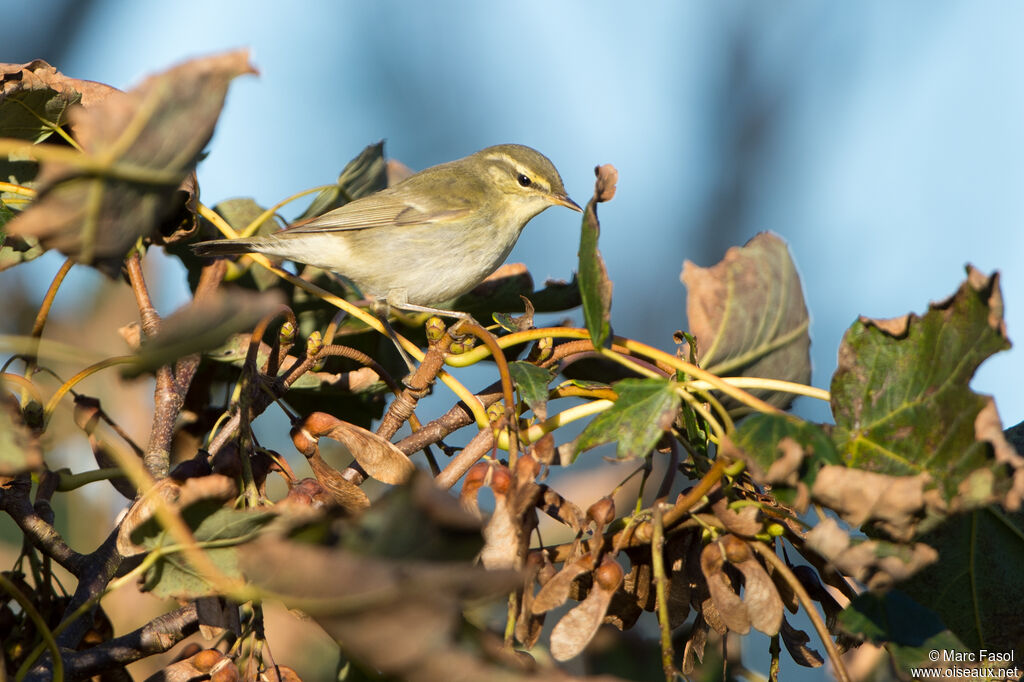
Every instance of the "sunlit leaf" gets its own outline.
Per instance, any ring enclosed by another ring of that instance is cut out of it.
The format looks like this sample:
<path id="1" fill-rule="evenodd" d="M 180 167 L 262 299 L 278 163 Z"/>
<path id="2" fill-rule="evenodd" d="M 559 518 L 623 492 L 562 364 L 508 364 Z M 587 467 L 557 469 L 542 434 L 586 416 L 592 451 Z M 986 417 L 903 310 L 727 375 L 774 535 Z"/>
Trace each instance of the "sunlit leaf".
<path id="1" fill-rule="evenodd" d="M 1004 328 L 1002 300 L 997 275 L 987 277 L 970 267 L 967 279 L 952 298 L 931 306 L 926 314 L 881 321 L 861 318 L 848 329 L 839 351 L 839 365 L 831 383 L 832 408 L 836 424 L 833 436 L 844 460 L 852 466 L 894 475 L 931 474 L 947 501 L 957 496 L 960 484 L 972 474 L 982 475 L 977 482 L 989 479 L 988 492 L 974 489 L 964 501 L 968 507 L 987 501 L 1006 477 L 994 463 L 990 444 L 976 439 L 975 420 L 989 399 L 970 390 L 969 383 L 977 367 L 989 356 L 1009 347 Z"/>
<path id="2" fill-rule="evenodd" d="M 681 278 L 687 289 L 687 316 L 692 334 L 696 337 L 701 367 L 721 376 L 746 376 L 779 379 L 807 384 L 810 380 L 809 318 L 798 274 L 784 241 L 772 233 L 760 233 L 742 247 L 731 247 L 721 262 L 709 268 L 702 268 L 689 261 L 685 262 Z M 793 394 L 754 390 L 754 394 L 781 408 L 793 401 Z"/>
<path id="3" fill-rule="evenodd" d="M 653 448 L 664 432 L 670 428 L 675 418 L 681 400 L 672 382 L 660 379 L 625 379 L 614 384 L 618 398 L 612 407 L 596 416 L 575 441 L 574 452 L 579 453 L 606 442 L 617 441 L 617 456 L 621 459 L 644 456 Z"/>

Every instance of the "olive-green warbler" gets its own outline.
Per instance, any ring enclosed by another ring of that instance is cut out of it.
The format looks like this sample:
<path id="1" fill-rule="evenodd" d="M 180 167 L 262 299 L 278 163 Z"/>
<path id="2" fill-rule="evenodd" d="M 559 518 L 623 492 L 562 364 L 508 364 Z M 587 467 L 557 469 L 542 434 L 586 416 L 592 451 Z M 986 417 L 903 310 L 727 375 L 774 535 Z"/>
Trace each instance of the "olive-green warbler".
<path id="1" fill-rule="evenodd" d="M 192 247 L 199 256 L 218 256 L 256 252 L 309 264 L 339 273 L 354 282 L 365 295 L 400 309 L 425 312 L 450 312 L 437 309 L 474 288 L 505 260 L 528 221 L 551 205 L 561 205 L 581 212 L 580 207 L 568 197 L 559 174 L 549 158 L 524 145 L 506 144 L 486 148 L 467 157 L 425 169 L 384 190 L 348 203 L 307 222 L 267 236 L 203 242 Z"/>

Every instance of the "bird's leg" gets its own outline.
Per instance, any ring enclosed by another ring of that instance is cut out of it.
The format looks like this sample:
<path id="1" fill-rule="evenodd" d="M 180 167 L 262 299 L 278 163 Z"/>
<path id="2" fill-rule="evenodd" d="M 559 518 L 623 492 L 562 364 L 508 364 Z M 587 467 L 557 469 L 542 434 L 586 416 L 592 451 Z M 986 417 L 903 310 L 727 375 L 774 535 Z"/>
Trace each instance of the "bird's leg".
<path id="1" fill-rule="evenodd" d="M 401 345 L 394 330 L 390 324 L 388 317 L 389 309 L 389 303 L 385 300 L 374 300 L 371 305 L 371 309 L 374 314 L 383 325 L 388 336 L 391 340 L 409 369 L 410 375 L 416 371 L 417 367 L 412 359 Z"/>

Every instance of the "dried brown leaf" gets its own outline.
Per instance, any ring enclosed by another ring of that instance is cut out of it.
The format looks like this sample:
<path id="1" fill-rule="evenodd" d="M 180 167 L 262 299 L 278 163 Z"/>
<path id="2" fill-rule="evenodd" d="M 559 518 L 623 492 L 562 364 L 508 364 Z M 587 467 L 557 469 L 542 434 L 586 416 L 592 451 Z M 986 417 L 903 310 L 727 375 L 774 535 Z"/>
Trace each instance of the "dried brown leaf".
<path id="1" fill-rule="evenodd" d="M 597 178 L 595 184 L 595 198 L 597 202 L 605 202 L 609 201 L 614 197 L 618 180 L 618 173 L 614 166 L 610 164 L 606 164 L 595 167 L 595 174 Z"/>
<path id="2" fill-rule="evenodd" d="M 699 615 L 692 626 L 684 648 L 682 668 L 683 673 L 687 675 L 692 675 L 696 666 L 695 660 L 702 663 L 709 630 L 708 623 Z"/>
<path id="3" fill-rule="evenodd" d="M 993 399 L 989 397 L 986 404 L 978 414 L 975 420 L 975 432 L 977 440 L 988 441 L 992 445 L 996 461 L 1005 464 L 1012 472 L 1012 484 L 1003 501 L 1004 507 L 1011 512 L 1019 510 L 1024 500 L 1024 459 L 1009 441 L 1004 432 L 999 414 Z"/>
<path id="4" fill-rule="evenodd" d="M 826 559 L 841 572 L 866 584 L 871 589 L 882 589 L 894 583 L 907 579 L 922 569 L 938 560 L 938 551 L 926 544 L 901 545 L 875 540 L 865 540 L 853 545 L 848 534 L 840 528 L 834 519 L 826 518 L 805 535 L 806 546 Z"/>
<path id="5" fill-rule="evenodd" d="M 931 481 L 931 475 L 924 473 L 914 476 L 891 476 L 843 466 L 827 465 L 820 469 L 811 492 L 817 502 L 834 510 L 851 526 L 858 527 L 869 521 L 895 539 L 902 541 L 910 540 L 914 535 L 918 524 L 924 515 L 927 501 L 926 490 Z"/>
<path id="6" fill-rule="evenodd" d="M 67 115 L 90 168 L 53 161 L 44 162 L 38 178 L 40 189 L 35 203 L 7 225 L 11 234 L 38 238 L 46 248 L 54 248 L 85 263 L 108 259 L 116 263 L 138 238 L 154 234 L 169 217 L 174 226 L 165 233 L 169 234 L 178 227 L 181 206 L 190 199 L 188 191 L 183 199 L 179 187 L 193 169 L 213 133 L 230 81 L 239 74 L 254 73 L 245 50 L 190 61 L 150 78 L 128 93 L 113 92 L 93 107 L 74 107 Z"/>

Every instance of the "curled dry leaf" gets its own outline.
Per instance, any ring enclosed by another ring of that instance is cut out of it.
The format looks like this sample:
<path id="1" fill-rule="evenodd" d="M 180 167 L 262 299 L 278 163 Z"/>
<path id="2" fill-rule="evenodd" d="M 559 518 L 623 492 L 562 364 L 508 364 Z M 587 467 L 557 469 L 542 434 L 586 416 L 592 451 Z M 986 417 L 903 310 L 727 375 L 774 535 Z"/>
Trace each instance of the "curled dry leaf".
<path id="1" fill-rule="evenodd" d="M 614 197 L 616 190 L 618 178 L 618 173 L 616 168 L 610 164 L 606 164 L 595 167 L 596 182 L 595 183 L 595 200 L 598 202 L 605 202 L 609 201 Z"/>
<path id="2" fill-rule="evenodd" d="M 212 474 L 207 476 L 186 479 L 180 482 L 170 478 L 161 479 L 144 495 L 131 506 L 122 520 L 118 530 L 117 545 L 118 551 L 124 556 L 131 556 L 147 551 L 144 547 L 135 543 L 132 539 L 133 532 L 153 517 L 158 498 L 172 509 L 180 510 L 201 501 L 227 502 L 237 496 L 238 492 L 237 482 L 229 477 L 217 474 Z"/>
<path id="3" fill-rule="evenodd" d="M 881 589 L 899 581 L 907 579 L 922 569 L 938 560 L 938 551 L 926 544 L 901 545 L 875 540 L 866 540 L 852 545 L 849 535 L 841 529 L 834 519 L 826 518 L 805 535 L 806 546 L 816 552 L 831 563 L 840 571 L 866 584 L 871 589 Z"/>
<path id="4" fill-rule="evenodd" d="M 554 627 L 550 640 L 552 657 L 559 661 L 566 661 L 580 654 L 591 640 L 602 623 L 612 598 L 624 578 L 622 569 L 614 559 L 606 556 L 601 565 L 595 572 L 594 585 L 588 595 L 580 604 L 569 611 Z"/>
<path id="5" fill-rule="evenodd" d="M 544 613 L 560 606 L 565 603 L 568 598 L 574 581 L 579 577 L 593 570 L 595 558 L 592 554 L 586 553 L 575 560 L 564 564 L 561 570 L 545 583 L 533 600 L 532 612 L 536 614 Z"/>
<path id="6" fill-rule="evenodd" d="M 691 628 L 684 649 L 682 668 L 683 673 L 687 675 L 692 675 L 696 667 L 696 662 L 703 662 L 704 651 L 707 641 L 707 637 L 709 630 L 708 623 L 699 614 Z"/>
<path id="7" fill-rule="evenodd" d="M 979 412 L 975 420 L 975 436 L 977 440 L 988 441 L 992 445 L 996 461 L 1005 464 L 1012 473 L 1012 484 L 1003 501 L 1004 507 L 1011 512 L 1018 511 L 1024 500 L 1024 458 L 1008 440 L 1003 430 L 1001 420 L 994 400 L 988 396 L 986 405 Z"/>
<path id="8" fill-rule="evenodd" d="M 936 505 L 941 505 L 941 501 L 925 494 L 932 479 L 928 473 L 922 473 L 915 476 L 893 476 L 842 466 L 828 465 L 821 468 L 813 486 L 812 495 L 817 502 L 836 511 L 851 526 L 858 527 L 870 521 L 898 541 L 907 541 L 914 537 L 917 525 L 923 517 L 929 499 L 933 499 Z"/>

